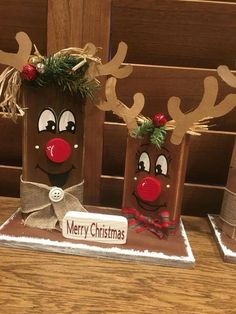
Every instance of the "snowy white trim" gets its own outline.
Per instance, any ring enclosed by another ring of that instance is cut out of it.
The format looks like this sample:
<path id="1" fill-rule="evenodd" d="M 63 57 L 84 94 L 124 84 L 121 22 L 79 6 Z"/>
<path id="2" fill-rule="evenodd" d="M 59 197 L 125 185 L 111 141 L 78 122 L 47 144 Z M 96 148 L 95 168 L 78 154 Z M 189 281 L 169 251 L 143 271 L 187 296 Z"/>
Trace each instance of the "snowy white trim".
<path id="1" fill-rule="evenodd" d="M 132 249 L 125 249 L 117 247 L 107 248 L 96 246 L 78 243 L 64 242 L 55 241 L 48 239 L 25 237 L 10 236 L 2 234 L 0 234 L 0 243 L 4 244 L 11 247 L 19 247 L 30 248 L 44 251 L 48 251 L 75 255 L 90 256 L 109 257 L 114 259 L 127 260 L 140 261 L 154 263 L 169 266 L 193 267 L 195 261 L 182 221 L 180 221 L 180 232 L 184 239 L 187 256 L 172 256 L 166 255 L 161 252 L 153 252 L 146 250 L 141 251 Z M 0 228 L 0 230 L 13 219 L 16 214 L 19 210 L 5 222 Z"/>
<path id="2" fill-rule="evenodd" d="M 219 244 L 221 250 L 225 257 L 229 257 L 236 258 L 236 252 L 233 251 L 226 247 L 226 245 L 222 242 L 221 238 L 221 234 L 218 230 L 216 225 L 214 221 L 214 217 L 215 219 L 216 215 L 208 215 L 209 220 L 211 224 L 212 228 L 214 232 L 214 234 Z"/>

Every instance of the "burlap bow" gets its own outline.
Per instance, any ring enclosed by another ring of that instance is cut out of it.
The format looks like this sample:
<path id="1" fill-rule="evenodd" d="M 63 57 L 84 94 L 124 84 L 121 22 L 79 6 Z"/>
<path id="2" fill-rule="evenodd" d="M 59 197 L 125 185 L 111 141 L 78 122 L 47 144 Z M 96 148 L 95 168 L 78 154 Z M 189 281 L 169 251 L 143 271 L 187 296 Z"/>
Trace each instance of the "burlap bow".
<path id="1" fill-rule="evenodd" d="M 23 214 L 28 214 L 24 221 L 25 225 L 42 229 L 56 229 L 61 228 L 62 224 L 62 220 L 66 212 L 70 210 L 77 211 L 88 211 L 82 206 L 81 202 L 83 201 L 83 182 L 63 190 L 64 196 L 62 200 L 58 202 L 52 201 L 49 197 L 49 192 L 51 191 L 52 187 L 40 183 L 24 181 L 21 177 L 21 210 Z"/>

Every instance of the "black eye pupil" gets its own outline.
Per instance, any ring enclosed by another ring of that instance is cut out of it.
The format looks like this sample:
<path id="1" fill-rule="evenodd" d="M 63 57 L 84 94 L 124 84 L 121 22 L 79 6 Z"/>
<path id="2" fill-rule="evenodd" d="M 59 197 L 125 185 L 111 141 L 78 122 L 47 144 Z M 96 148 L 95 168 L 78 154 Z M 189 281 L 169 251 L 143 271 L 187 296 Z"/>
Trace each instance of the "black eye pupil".
<path id="1" fill-rule="evenodd" d="M 75 132 L 75 123 L 73 121 L 69 121 L 66 127 L 66 130 L 73 133 Z"/>
<path id="2" fill-rule="evenodd" d="M 140 171 L 144 171 L 145 170 L 145 166 L 143 161 L 140 161 L 138 165 L 138 170 Z"/>
<path id="3" fill-rule="evenodd" d="M 47 121 L 47 123 L 46 130 L 51 132 L 55 132 L 56 128 L 56 125 L 54 121 L 51 120 Z"/>
<path id="4" fill-rule="evenodd" d="M 157 166 L 156 164 L 156 169 L 155 170 L 156 174 L 162 174 L 163 172 L 160 164 L 158 164 Z"/>

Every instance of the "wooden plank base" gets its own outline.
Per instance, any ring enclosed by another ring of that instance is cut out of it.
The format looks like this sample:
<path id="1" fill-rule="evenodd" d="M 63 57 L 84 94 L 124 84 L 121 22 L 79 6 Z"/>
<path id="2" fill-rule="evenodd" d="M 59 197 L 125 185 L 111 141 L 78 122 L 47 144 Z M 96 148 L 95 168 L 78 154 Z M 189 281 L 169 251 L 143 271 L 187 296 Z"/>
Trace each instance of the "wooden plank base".
<path id="1" fill-rule="evenodd" d="M 227 262 L 232 263 L 236 263 L 236 241 L 232 239 L 226 235 L 222 233 L 222 231 L 217 225 L 217 220 L 219 216 L 217 215 L 208 215 L 209 220 L 211 228 L 212 228 L 215 239 L 216 239 L 217 245 L 224 261 Z"/>
<path id="2" fill-rule="evenodd" d="M 187 268 L 193 268 L 195 260 L 184 229 L 182 222 L 180 223 L 180 227 L 176 235 L 168 237 L 168 239 L 160 240 L 153 234 L 147 231 L 138 234 L 132 229 L 128 229 L 128 238 L 127 243 L 117 246 L 110 244 L 87 242 L 69 239 L 64 238 L 61 233 L 55 230 L 51 231 L 28 227 L 24 226 L 19 208 L 0 228 L 0 244 L 3 245 L 18 248 L 28 248 L 43 251 L 62 253 L 85 256 L 91 256 L 122 260 L 129 260 L 135 262 L 153 263 L 165 266 L 169 266 Z M 108 214 L 120 214 L 119 210 L 90 206 L 86 208 L 91 212 L 98 212 Z"/>

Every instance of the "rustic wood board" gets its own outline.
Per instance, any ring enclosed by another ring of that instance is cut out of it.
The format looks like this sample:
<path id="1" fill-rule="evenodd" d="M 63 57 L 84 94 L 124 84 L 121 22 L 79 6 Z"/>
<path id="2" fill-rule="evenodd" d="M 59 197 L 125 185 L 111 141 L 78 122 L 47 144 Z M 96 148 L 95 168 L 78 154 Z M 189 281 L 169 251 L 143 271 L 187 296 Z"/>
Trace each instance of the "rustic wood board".
<path id="1" fill-rule="evenodd" d="M 210 225 L 212 229 L 215 239 L 221 255 L 224 261 L 227 262 L 232 263 L 236 263 L 236 241 L 223 234 L 221 230 L 217 227 L 216 222 L 218 215 L 208 215 Z"/>
<path id="2" fill-rule="evenodd" d="M 220 64 L 226 64 L 234 68 L 235 66 L 235 45 L 234 36 L 236 29 L 236 7 L 235 2 L 210 1 L 168 0 L 112 0 L 111 40 L 112 50 L 120 39 L 124 40 L 130 47 L 127 58 L 127 62 L 151 64 L 170 65 L 193 67 L 204 67 L 215 68 Z"/>
<path id="3" fill-rule="evenodd" d="M 111 244 L 78 241 L 64 238 L 58 231 L 52 231 L 42 230 L 35 228 L 30 228 L 23 225 L 20 210 L 18 209 L 0 228 L 0 244 L 16 248 L 27 248 L 42 251 L 53 252 L 76 255 L 89 256 L 122 260 L 128 260 L 134 262 L 152 263 L 160 265 L 177 267 L 190 268 L 194 267 L 195 260 L 182 222 L 181 221 L 179 230 L 175 236 L 171 236 L 167 239 L 161 240 L 155 237 L 152 233 L 145 231 L 137 235 L 134 230 L 129 229 L 128 234 L 128 239 L 127 243 L 119 246 L 115 246 Z M 116 214 L 120 214 L 118 210 L 104 208 L 88 207 L 90 211 Z"/>

